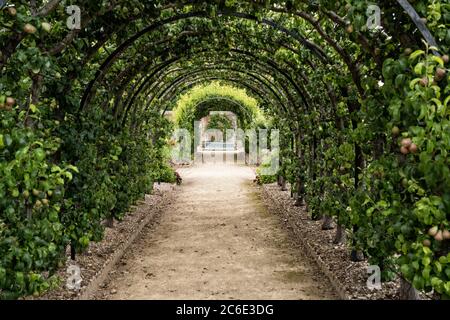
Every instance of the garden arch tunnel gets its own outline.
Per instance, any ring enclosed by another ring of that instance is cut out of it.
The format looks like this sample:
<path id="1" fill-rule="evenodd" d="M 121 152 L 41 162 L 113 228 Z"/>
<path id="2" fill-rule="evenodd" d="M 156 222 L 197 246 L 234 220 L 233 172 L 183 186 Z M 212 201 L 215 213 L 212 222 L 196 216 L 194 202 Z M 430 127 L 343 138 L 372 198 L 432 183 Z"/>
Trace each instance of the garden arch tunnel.
<path id="1" fill-rule="evenodd" d="M 2 9 L 1 23 L 9 27 L 0 36 L 2 44 L 0 59 L 0 102 L 6 142 L 0 141 L 2 159 L 13 162 L 11 157 L 28 138 L 13 143 L 13 123 L 44 146 L 52 146 L 36 155 L 37 162 L 76 166 L 81 173 L 75 174 L 71 183 L 60 185 L 61 178 L 44 185 L 36 179 L 36 186 L 60 193 L 67 198 L 59 207 L 65 215 L 57 219 L 62 231 L 52 236 L 58 249 L 69 241 L 76 250 L 101 237 L 100 219 L 106 216 L 120 217 L 138 197 L 146 191 L 164 163 L 163 151 L 170 126 L 161 115 L 173 108 L 182 95 L 197 86 L 216 81 L 243 89 L 253 97 L 281 134 L 282 149 L 280 177 L 290 182 L 299 204 L 306 200 L 313 215 L 332 215 L 341 227 L 352 231 L 352 250 L 362 250 L 388 269 L 392 257 L 399 255 L 404 259 L 392 264 L 402 268 L 403 276 L 417 286 L 449 293 L 443 283 L 449 282 L 443 272 L 434 271 L 433 275 L 442 282 L 423 279 L 412 273 L 410 255 L 417 256 L 416 245 L 422 243 L 425 229 L 432 224 L 447 225 L 448 219 L 424 220 L 417 216 L 405 222 L 400 212 L 417 212 L 417 205 L 433 198 L 441 211 L 448 209 L 449 177 L 446 159 L 448 118 L 446 67 L 450 42 L 449 24 L 450 10 L 444 0 L 438 9 L 423 0 L 410 4 L 404 0 L 379 2 L 382 20 L 377 28 L 368 28 L 366 1 L 269 1 L 158 1 L 114 0 L 107 3 L 79 0 L 77 5 L 81 8 L 81 28 L 68 30 L 64 27 L 66 16 L 63 0 L 33 1 L 14 1 L 17 12 Z M 388 231 L 401 239 L 402 251 L 377 236 L 370 225 L 377 225 L 387 234 L 382 223 L 366 212 L 381 212 L 385 202 L 390 209 L 389 218 L 415 228 Z M 43 210 L 14 200 L 12 196 L 0 203 L 3 212 Z M 48 258 L 43 268 L 52 268 L 57 259 Z M 153 154 L 151 164 L 143 160 L 141 154 Z M 398 139 L 401 132 L 406 141 L 399 151 Z M 15 266 L 5 261 L 4 269 L 11 273 Z M 397 187 L 404 178 L 411 188 Z M 53 178 L 42 165 L 42 176 Z M 425 149 L 426 137 L 434 143 Z M 85 185 L 96 192 L 86 194 Z"/>

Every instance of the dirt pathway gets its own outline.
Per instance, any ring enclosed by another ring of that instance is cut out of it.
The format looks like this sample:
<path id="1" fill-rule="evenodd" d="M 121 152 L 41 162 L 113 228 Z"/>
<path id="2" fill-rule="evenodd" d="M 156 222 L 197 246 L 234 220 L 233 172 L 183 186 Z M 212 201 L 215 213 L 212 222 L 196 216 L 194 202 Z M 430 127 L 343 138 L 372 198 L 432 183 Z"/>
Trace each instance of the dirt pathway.
<path id="1" fill-rule="evenodd" d="M 269 214 L 259 198 L 258 189 L 252 185 L 253 171 L 247 167 L 216 165 L 203 166 L 179 170 L 184 180 L 183 185 L 179 188 L 176 201 L 162 216 L 157 225 L 146 227 L 140 237 L 122 259 L 107 281 L 96 295 L 97 299 L 331 299 L 336 297 L 327 281 L 307 259 L 303 257 L 296 247 L 289 239 L 286 231 L 282 229 L 279 217 Z"/>

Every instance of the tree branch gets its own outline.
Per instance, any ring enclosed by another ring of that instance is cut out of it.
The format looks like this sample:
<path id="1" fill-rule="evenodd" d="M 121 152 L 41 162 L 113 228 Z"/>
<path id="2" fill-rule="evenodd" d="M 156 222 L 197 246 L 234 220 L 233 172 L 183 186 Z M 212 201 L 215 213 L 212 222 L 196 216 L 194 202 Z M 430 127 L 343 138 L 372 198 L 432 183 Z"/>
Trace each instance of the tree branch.
<path id="1" fill-rule="evenodd" d="M 75 38 L 79 32 L 81 30 L 71 30 L 65 37 L 62 41 L 61 41 L 54 47 L 45 53 L 47 53 L 50 55 L 55 55 L 63 51 Z"/>
<path id="2" fill-rule="evenodd" d="M 56 9 L 61 0 L 50 0 L 48 3 L 37 12 L 37 16 L 41 17 L 46 16 L 51 12 Z"/>
<path id="3" fill-rule="evenodd" d="M 397 0 L 397 1 L 402 7 L 405 11 L 410 17 L 424 38 L 429 45 L 437 48 L 438 46 L 433 36 L 414 8 L 408 1 L 404 0 Z M 435 55 L 439 55 L 434 49 L 433 52 Z"/>
<path id="4" fill-rule="evenodd" d="M 30 0 L 30 8 L 32 16 L 36 16 L 37 12 L 37 9 L 36 0 Z"/>

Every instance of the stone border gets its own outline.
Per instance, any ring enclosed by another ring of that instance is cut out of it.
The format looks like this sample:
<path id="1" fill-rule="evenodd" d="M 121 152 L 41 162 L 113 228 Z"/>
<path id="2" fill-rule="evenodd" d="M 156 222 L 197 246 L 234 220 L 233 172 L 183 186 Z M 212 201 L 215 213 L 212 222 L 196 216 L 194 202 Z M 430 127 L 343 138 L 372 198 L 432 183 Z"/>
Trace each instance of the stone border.
<path id="1" fill-rule="evenodd" d="M 59 268 L 55 274 L 60 280 L 59 284 L 39 297 L 29 296 L 21 298 L 24 300 L 88 300 L 95 299 L 95 293 L 125 253 L 126 251 L 141 234 L 144 228 L 151 224 L 158 224 L 159 219 L 167 206 L 171 204 L 176 195 L 177 189 L 177 185 L 164 183 L 159 184 L 155 183 L 152 193 L 147 195 L 130 208 L 129 212 L 122 221 L 115 223 L 113 228 L 106 228 L 103 240 L 99 242 L 92 242 L 87 250 L 77 256 L 76 262 L 70 260 L 70 250 L 66 251 L 67 259 L 64 265 Z M 64 280 L 68 278 L 67 269 L 71 264 L 81 268 L 83 280 L 80 289 L 76 291 L 67 289 Z"/>
<path id="2" fill-rule="evenodd" d="M 322 273 L 328 278 L 331 284 L 341 300 L 351 300 L 351 298 L 347 295 L 345 291 L 342 287 L 339 280 L 329 271 L 326 264 L 319 255 L 316 254 L 309 244 L 305 241 L 294 231 L 296 238 L 300 241 L 302 246 L 306 249 L 305 251 L 308 257 L 314 261 L 319 268 Z M 289 222 L 293 229 L 295 224 Z M 297 228 L 293 230 L 297 230 Z"/>
<path id="3" fill-rule="evenodd" d="M 164 192 L 162 196 L 163 196 L 163 203 L 161 207 L 153 211 L 149 214 L 145 216 L 144 220 L 141 220 L 137 227 L 130 236 L 125 243 L 118 247 L 115 251 L 107 260 L 100 269 L 97 274 L 76 298 L 75 300 L 91 300 L 101 284 L 106 280 L 109 274 L 124 255 L 126 251 L 141 234 L 142 230 L 154 219 L 160 214 L 170 200 L 167 195 L 167 192 Z"/>
<path id="4" fill-rule="evenodd" d="M 295 201 L 286 191 L 281 191 L 276 183 L 260 186 L 261 193 L 265 204 L 273 213 L 279 215 L 282 222 L 299 246 L 304 252 L 306 257 L 310 259 L 327 278 L 341 300 L 401 300 L 401 279 L 398 275 L 392 281 L 381 282 L 381 289 L 370 289 L 367 285 L 369 263 L 367 259 L 357 262 L 350 261 L 350 247 L 345 242 L 338 244 L 333 244 L 336 230 L 322 230 L 322 221 L 311 220 L 310 214 L 306 211 L 304 206 L 298 207 L 294 205 Z M 426 300 L 435 299 L 434 295 L 418 292 L 419 300 Z"/>
<path id="5" fill-rule="evenodd" d="M 300 233 L 300 228 L 290 219 L 286 219 L 291 229 L 295 236 L 297 241 L 299 241 L 301 246 L 305 249 L 305 252 L 308 257 L 315 262 L 321 272 L 326 276 L 341 300 L 351 300 L 349 296 L 346 293 L 340 282 L 328 269 L 326 264 L 319 255 L 317 255 L 313 249 L 305 239 Z M 263 185 L 261 188 L 264 198 L 269 199 L 274 203 L 282 206 L 283 210 L 287 211 L 286 204 L 282 202 L 281 203 L 274 199 L 268 190 Z"/>

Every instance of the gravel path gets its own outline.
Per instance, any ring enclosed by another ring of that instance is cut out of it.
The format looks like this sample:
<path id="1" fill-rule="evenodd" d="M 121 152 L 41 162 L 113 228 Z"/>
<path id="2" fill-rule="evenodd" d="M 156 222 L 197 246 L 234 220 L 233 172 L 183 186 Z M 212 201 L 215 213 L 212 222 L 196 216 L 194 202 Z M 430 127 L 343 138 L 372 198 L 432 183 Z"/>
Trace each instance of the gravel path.
<path id="1" fill-rule="evenodd" d="M 95 295 L 96 299 L 334 299 L 336 296 L 326 278 L 318 272 L 316 266 L 304 257 L 283 227 L 278 216 L 269 213 L 262 201 L 259 189 L 251 183 L 255 176 L 249 167 L 218 165 L 205 165 L 197 167 L 179 169 L 184 184 L 178 188 L 175 201 L 164 210 L 158 223 L 146 227 Z"/>

